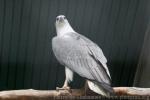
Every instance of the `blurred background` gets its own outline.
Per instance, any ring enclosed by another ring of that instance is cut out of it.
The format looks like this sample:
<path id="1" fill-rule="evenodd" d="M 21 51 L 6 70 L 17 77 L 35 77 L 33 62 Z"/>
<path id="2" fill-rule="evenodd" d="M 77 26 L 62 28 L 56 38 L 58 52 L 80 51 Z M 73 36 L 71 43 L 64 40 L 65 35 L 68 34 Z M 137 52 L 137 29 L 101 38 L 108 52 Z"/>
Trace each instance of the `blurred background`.
<path id="1" fill-rule="evenodd" d="M 141 75 L 141 71 L 147 70 L 147 77 L 148 78 L 150 74 L 148 74 L 150 70 L 149 66 L 145 68 L 146 65 L 142 65 L 143 61 L 142 57 L 146 57 L 143 59 L 148 59 L 148 53 L 150 49 L 146 49 L 148 46 L 148 40 L 150 42 L 147 38 L 149 35 L 148 29 L 150 16 L 149 8 L 150 4 L 150 0 L 0 0 L 0 90 L 21 89 L 33 88 L 34 89 L 44 89 L 48 90 L 53 89 L 57 86 L 62 87 L 65 77 L 64 68 L 57 61 L 53 54 L 51 46 L 51 40 L 56 34 L 55 27 L 54 25 L 56 16 L 61 14 L 65 15 L 74 29 L 81 34 L 85 35 L 99 45 L 102 49 L 108 61 L 108 65 L 112 78 L 112 86 L 133 86 L 134 83 L 137 86 L 145 86 L 144 83 L 149 80 L 146 77 Z M 82 87 L 84 83 L 84 79 L 75 74 L 74 82 L 70 83 L 73 88 L 78 88 Z M 139 85 L 141 81 L 143 82 L 143 85 Z M 146 79 L 140 81 L 142 77 Z M 148 86 L 150 86 L 150 80 Z M 149 60 L 144 60 L 145 62 Z"/>

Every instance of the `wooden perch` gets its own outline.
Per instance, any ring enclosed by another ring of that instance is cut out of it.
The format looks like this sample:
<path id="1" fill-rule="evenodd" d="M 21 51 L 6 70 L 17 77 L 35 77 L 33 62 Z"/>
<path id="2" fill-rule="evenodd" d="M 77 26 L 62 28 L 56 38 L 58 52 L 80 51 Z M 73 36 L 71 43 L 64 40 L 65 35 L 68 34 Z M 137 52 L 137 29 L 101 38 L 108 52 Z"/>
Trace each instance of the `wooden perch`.
<path id="1" fill-rule="evenodd" d="M 92 92 L 88 90 L 88 92 L 85 92 L 85 89 L 71 89 L 71 91 L 63 90 L 58 90 L 60 91 L 54 90 L 38 90 L 29 89 L 25 90 L 17 90 L 5 91 L 1 91 L 0 94 L 0 100 L 45 100 L 58 99 L 62 99 L 59 97 L 64 96 L 71 96 L 69 97 L 73 96 L 76 97 L 88 95 L 88 96 L 93 94 L 92 93 Z M 139 96 L 144 96 L 149 95 L 150 97 L 150 88 L 144 88 L 128 87 L 114 87 L 114 90 L 116 94 L 120 96 L 121 95 Z"/>
<path id="2" fill-rule="evenodd" d="M 42 90 L 38 90 L 29 89 L 25 90 L 18 90 L 4 91 L 0 92 L 0 100 L 34 100 L 34 99 L 36 100 L 38 97 L 38 100 L 43 100 L 44 98 L 44 100 L 49 98 L 53 98 L 59 96 L 69 96 L 73 95 L 76 96 L 85 95 L 81 93 L 83 92 L 82 91 L 78 89 L 74 89 L 70 90 L 73 92 L 70 92 L 66 90 L 58 90 L 60 91 L 54 90 L 44 90 L 46 91 Z"/>
<path id="3" fill-rule="evenodd" d="M 119 95 L 125 95 L 138 96 L 147 96 L 145 95 L 150 96 L 150 88 L 145 88 L 131 87 L 115 87 L 113 88 L 116 94 Z"/>

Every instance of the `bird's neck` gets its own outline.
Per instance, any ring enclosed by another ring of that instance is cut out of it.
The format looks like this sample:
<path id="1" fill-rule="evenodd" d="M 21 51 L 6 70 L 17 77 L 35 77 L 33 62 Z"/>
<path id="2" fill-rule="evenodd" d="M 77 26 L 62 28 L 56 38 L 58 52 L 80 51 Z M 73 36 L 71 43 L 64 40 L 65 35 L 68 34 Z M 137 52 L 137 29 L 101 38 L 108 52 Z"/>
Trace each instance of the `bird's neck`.
<path id="1" fill-rule="evenodd" d="M 67 33 L 75 32 L 69 23 L 66 24 L 57 26 L 56 28 L 57 36 L 62 36 L 66 34 Z"/>

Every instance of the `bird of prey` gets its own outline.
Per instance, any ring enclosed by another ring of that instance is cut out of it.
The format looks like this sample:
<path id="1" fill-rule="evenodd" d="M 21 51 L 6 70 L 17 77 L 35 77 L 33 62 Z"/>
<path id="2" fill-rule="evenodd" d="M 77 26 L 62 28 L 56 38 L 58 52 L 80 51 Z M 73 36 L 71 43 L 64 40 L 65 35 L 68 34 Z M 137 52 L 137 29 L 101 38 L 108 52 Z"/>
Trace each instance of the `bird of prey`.
<path id="1" fill-rule="evenodd" d="M 68 83 L 72 81 L 73 79 L 73 74 L 74 72 L 81 76 L 82 77 L 84 77 L 87 81 L 89 88 L 93 91 L 104 96 L 109 96 L 114 93 L 114 92 L 111 86 L 111 77 L 108 69 L 106 64 L 107 62 L 107 60 L 104 55 L 102 51 L 97 44 L 91 41 L 91 40 L 84 36 L 78 33 L 73 29 L 64 15 L 60 15 L 56 17 L 56 20 L 55 24 L 56 28 L 57 36 L 53 37 L 52 42 L 52 47 L 54 54 L 56 57 L 56 58 L 60 63 L 61 64 L 65 66 L 65 70 L 66 78 L 64 84 L 62 88 L 64 89 L 68 89 L 69 88 Z"/>

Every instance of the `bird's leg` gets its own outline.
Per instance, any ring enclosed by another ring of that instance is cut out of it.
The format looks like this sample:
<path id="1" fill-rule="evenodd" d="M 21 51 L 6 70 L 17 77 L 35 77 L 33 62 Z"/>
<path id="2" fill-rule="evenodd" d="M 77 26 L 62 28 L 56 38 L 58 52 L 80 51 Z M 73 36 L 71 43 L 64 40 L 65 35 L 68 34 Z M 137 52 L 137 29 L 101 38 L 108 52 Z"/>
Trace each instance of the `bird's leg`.
<path id="1" fill-rule="evenodd" d="M 70 90 L 70 87 L 69 87 L 67 79 L 65 79 L 64 84 L 61 88 L 57 87 L 57 89 L 64 90 L 65 89 L 66 90 Z"/>
<path id="2" fill-rule="evenodd" d="M 68 82 L 66 78 L 63 85 L 60 89 L 60 87 L 56 87 L 57 90 L 70 90 L 70 87 L 68 86 Z"/>
<path id="3" fill-rule="evenodd" d="M 65 67 L 65 70 L 66 78 L 64 82 L 64 84 L 61 88 L 57 87 L 56 89 L 59 90 L 70 90 L 69 83 L 70 82 L 73 80 L 73 73 L 69 68 Z"/>

